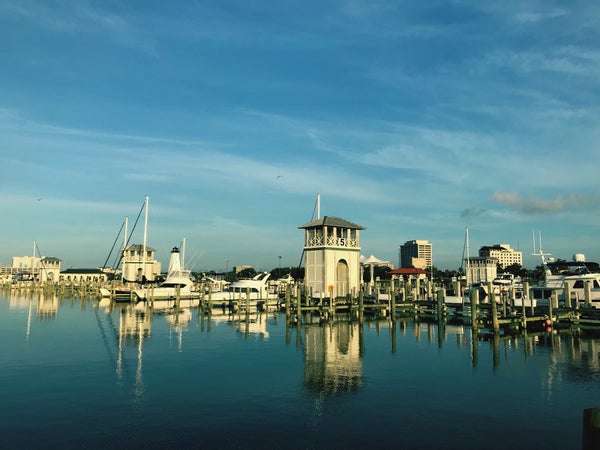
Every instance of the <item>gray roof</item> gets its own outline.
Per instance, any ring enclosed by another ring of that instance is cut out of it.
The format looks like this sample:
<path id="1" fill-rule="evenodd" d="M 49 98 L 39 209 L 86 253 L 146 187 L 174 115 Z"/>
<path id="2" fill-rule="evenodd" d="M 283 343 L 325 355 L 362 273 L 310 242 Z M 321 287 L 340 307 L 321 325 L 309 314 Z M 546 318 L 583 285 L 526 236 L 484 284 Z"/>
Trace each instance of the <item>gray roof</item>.
<path id="1" fill-rule="evenodd" d="M 364 230 L 365 228 L 361 226 L 338 217 L 329 216 L 326 216 L 303 225 L 297 228 L 303 229 L 312 228 L 319 228 L 325 226 Z"/>
<path id="2" fill-rule="evenodd" d="M 62 273 L 60 274 L 105 274 L 100 269 L 94 268 L 70 268 L 60 272 Z"/>
<path id="3" fill-rule="evenodd" d="M 132 244 L 127 247 L 126 246 L 126 251 L 130 251 L 132 250 L 139 251 L 143 251 L 143 245 L 141 244 Z M 156 251 L 155 249 L 147 245 L 146 247 L 146 251 Z"/>

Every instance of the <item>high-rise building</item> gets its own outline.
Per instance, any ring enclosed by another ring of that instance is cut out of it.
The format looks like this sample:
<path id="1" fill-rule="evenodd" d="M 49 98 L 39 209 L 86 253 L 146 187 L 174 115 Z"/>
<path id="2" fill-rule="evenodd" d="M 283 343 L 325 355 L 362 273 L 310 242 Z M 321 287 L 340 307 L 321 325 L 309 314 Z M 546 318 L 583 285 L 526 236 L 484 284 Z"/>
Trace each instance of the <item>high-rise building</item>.
<path id="1" fill-rule="evenodd" d="M 492 246 L 484 246 L 479 249 L 479 257 L 489 257 L 498 259 L 498 263 L 503 269 L 514 264 L 518 264 L 522 266 L 522 252 L 513 250 L 509 244 L 496 244 Z"/>
<path id="2" fill-rule="evenodd" d="M 400 267 L 403 268 L 412 268 L 410 267 L 425 269 L 431 267 L 432 263 L 432 245 L 426 240 L 414 240 L 410 241 L 407 241 L 400 246 Z"/>

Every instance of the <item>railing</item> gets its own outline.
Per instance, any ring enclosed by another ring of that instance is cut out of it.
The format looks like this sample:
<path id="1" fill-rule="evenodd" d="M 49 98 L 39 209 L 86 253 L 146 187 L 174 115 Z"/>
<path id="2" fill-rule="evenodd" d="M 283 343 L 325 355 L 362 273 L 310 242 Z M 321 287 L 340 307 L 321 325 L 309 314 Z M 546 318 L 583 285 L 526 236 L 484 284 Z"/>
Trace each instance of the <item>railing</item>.
<path id="1" fill-rule="evenodd" d="M 322 235 L 317 237 L 311 237 L 307 239 L 306 246 L 309 247 L 316 247 L 326 245 L 332 247 L 339 247 L 354 248 L 358 247 L 358 242 L 356 238 L 351 239 L 342 237 L 328 237 L 325 241 Z"/>

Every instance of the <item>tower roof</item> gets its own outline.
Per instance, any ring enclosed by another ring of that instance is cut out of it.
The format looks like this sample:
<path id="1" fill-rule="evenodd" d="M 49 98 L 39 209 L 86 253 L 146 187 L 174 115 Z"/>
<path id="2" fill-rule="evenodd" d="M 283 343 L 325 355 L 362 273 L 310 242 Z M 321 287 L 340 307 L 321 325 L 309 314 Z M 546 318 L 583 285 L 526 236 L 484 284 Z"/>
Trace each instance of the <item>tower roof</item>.
<path id="1" fill-rule="evenodd" d="M 330 216 L 325 216 L 315 220 L 298 227 L 299 229 L 317 228 L 325 226 L 329 226 L 345 228 L 363 230 L 366 228 L 338 217 Z"/>
<path id="2" fill-rule="evenodd" d="M 127 247 L 126 248 L 127 251 L 132 251 L 130 250 L 139 251 L 143 251 L 143 247 L 144 248 L 142 244 L 132 244 Z M 155 249 L 147 245 L 146 247 L 146 251 L 156 251 Z"/>

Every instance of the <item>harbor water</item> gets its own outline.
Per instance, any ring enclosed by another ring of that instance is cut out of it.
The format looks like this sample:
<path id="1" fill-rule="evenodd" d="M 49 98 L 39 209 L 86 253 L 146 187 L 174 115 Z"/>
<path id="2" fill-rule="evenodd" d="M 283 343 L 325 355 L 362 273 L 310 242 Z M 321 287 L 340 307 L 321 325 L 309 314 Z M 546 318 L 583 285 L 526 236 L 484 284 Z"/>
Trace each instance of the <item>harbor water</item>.
<path id="1" fill-rule="evenodd" d="M 195 309 L 125 304 L 31 292 L 0 290 L 0 449 L 209 448 L 340 448 L 481 449 L 519 448 L 582 449 L 584 411 L 600 406 L 600 338 L 569 332 L 538 331 L 516 337 L 473 335 L 469 326 L 442 324 L 409 318 L 395 320 L 366 318 L 364 323 L 341 316 L 325 323 L 307 316 L 302 326 L 288 326 L 285 314 L 274 312 L 235 316 L 216 308 L 209 317 Z"/>

